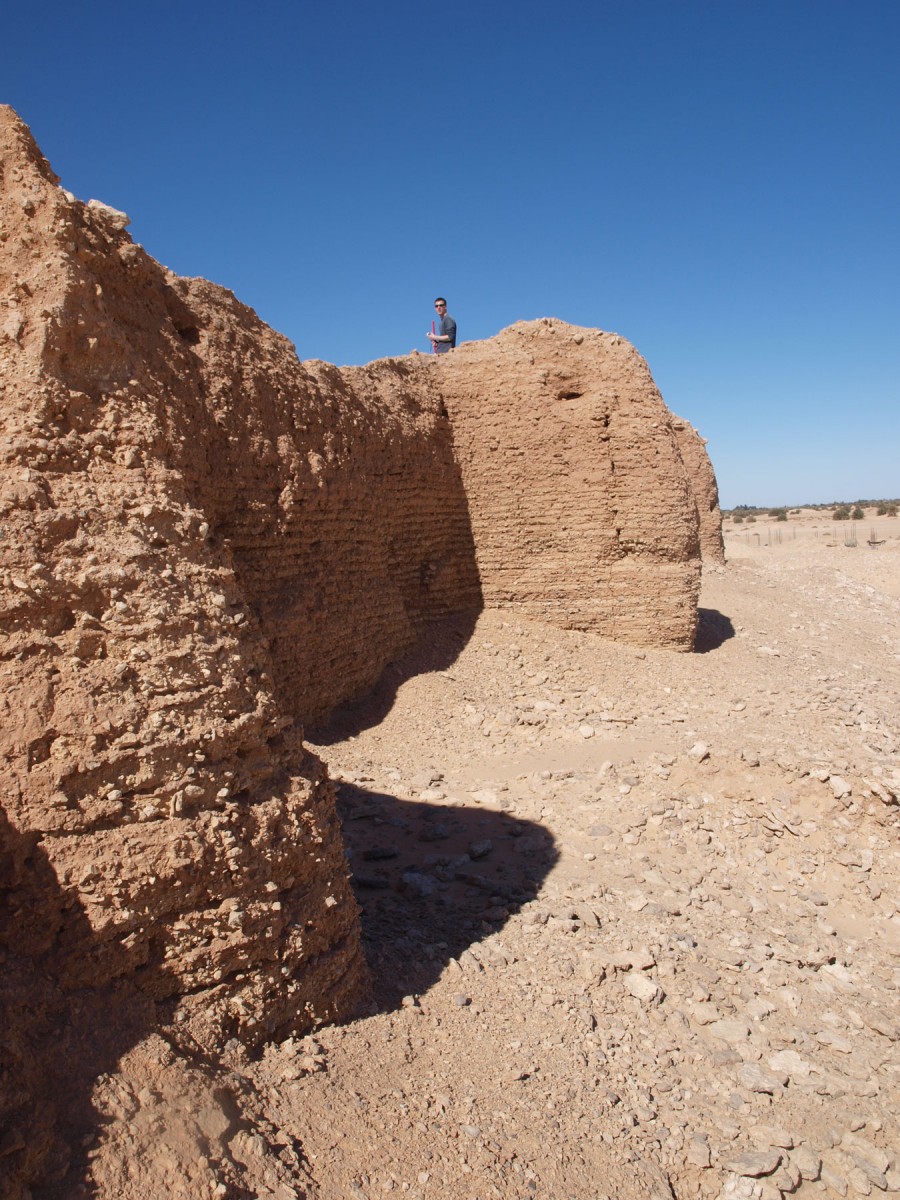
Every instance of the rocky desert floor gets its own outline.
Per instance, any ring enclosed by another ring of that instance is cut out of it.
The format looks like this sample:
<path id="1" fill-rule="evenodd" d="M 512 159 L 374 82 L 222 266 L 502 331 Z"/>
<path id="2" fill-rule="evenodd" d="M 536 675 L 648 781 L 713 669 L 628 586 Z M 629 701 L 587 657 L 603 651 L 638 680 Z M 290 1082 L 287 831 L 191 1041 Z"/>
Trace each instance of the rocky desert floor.
<path id="1" fill-rule="evenodd" d="M 388 673 L 375 695 L 307 738 L 335 779 L 372 977 L 372 999 L 355 1022 L 270 1047 L 254 1062 L 235 1044 L 218 1063 L 176 1051 L 165 1029 L 137 1043 L 93 1089 L 94 1125 L 80 1137 L 84 1183 L 67 1193 L 121 1200 L 172 1197 L 457 1200 L 663 1200 L 667 1197 L 846 1197 L 900 1193 L 900 840 L 900 521 L 878 517 L 850 526 L 807 511 L 785 523 L 726 524 L 727 566 L 705 574 L 698 652 L 642 651 L 494 612 L 435 630 L 429 646 Z"/>

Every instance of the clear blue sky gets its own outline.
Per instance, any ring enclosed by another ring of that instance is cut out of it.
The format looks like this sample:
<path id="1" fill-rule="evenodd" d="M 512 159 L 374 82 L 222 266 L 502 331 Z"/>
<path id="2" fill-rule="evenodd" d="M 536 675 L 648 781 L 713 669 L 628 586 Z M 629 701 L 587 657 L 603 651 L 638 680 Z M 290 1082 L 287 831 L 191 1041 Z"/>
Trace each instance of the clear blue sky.
<path id="1" fill-rule="evenodd" d="M 140 4 L 47 2 L 6 6 L 0 50 L 0 97 L 22 115 L 65 185 L 83 199 L 95 197 L 130 213 L 134 238 L 170 269 L 223 283 L 296 344 L 301 357 L 356 364 L 426 346 L 434 295 L 446 294 L 463 340 L 486 338 L 514 321 L 547 315 L 622 333 L 645 355 L 668 404 L 707 436 L 724 506 L 900 496 L 900 0 L 575 0 L 425 4 L 207 0 Z"/>

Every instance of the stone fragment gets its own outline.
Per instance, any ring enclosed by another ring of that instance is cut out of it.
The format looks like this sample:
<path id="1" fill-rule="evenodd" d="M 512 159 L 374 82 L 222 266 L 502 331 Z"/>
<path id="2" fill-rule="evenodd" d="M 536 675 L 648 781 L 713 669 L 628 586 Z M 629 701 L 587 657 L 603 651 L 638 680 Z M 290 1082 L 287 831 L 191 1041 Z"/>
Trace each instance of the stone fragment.
<path id="1" fill-rule="evenodd" d="M 630 971 L 623 976 L 624 985 L 630 994 L 644 1004 L 651 1006 L 659 1005 L 663 1001 L 665 994 L 663 990 L 653 979 L 638 971 Z"/>
<path id="2" fill-rule="evenodd" d="M 747 1152 L 726 1161 L 725 1165 L 727 1169 L 739 1175 L 753 1178 L 757 1178 L 770 1175 L 777 1169 L 782 1160 L 782 1154 L 776 1149 L 763 1151 Z"/>
<path id="3" fill-rule="evenodd" d="M 401 890 L 408 895 L 420 899 L 426 899 L 433 895 L 437 886 L 436 880 L 431 876 L 415 870 L 404 871 L 401 877 Z"/>
<path id="4" fill-rule="evenodd" d="M 690 1164 L 704 1169 L 711 1167 L 711 1153 L 707 1138 L 700 1135 L 693 1135 L 688 1141 L 685 1152 L 686 1159 Z"/>
<path id="5" fill-rule="evenodd" d="M 820 1179 L 823 1184 L 841 1197 L 847 1196 L 848 1192 L 848 1183 L 846 1177 L 826 1161 L 824 1161 L 820 1173 Z"/>
<path id="6" fill-rule="evenodd" d="M 87 207 L 95 213 L 101 216 L 118 230 L 123 231 L 130 225 L 130 218 L 124 213 L 96 199 L 90 199 L 87 203 Z"/>
<path id="7" fill-rule="evenodd" d="M 775 1072 L 783 1072 L 789 1076 L 804 1079 L 809 1077 L 813 1069 L 812 1064 L 802 1058 L 798 1052 L 791 1050 L 785 1050 L 776 1052 L 769 1056 L 768 1061 L 769 1067 Z"/>
<path id="8" fill-rule="evenodd" d="M 469 854 L 473 860 L 478 860 L 486 857 L 493 851 L 493 842 L 489 839 L 485 839 L 470 844 L 469 849 Z"/>
<path id="9" fill-rule="evenodd" d="M 842 1138 L 840 1146 L 869 1177 L 878 1186 L 884 1190 L 884 1185 L 876 1181 L 875 1175 L 881 1180 L 891 1164 L 891 1156 L 870 1141 L 855 1133 L 850 1132 L 845 1134 Z"/>
<path id="10" fill-rule="evenodd" d="M 493 808 L 499 807 L 499 796 L 496 790 L 488 788 L 480 788 L 469 793 L 477 804 Z"/>
<path id="11" fill-rule="evenodd" d="M 714 1036 L 723 1041 L 734 1044 L 742 1042 L 751 1036 L 751 1028 L 748 1023 L 739 1019 L 726 1019 L 714 1022 L 708 1026 L 708 1031 Z"/>
<path id="12" fill-rule="evenodd" d="M 789 1158 L 799 1171 L 803 1179 L 813 1181 L 819 1178 L 822 1167 L 822 1159 L 813 1149 L 806 1145 L 802 1145 L 790 1151 Z"/>
<path id="13" fill-rule="evenodd" d="M 721 1015 L 716 1006 L 710 1003 L 697 1003 L 692 1006 L 691 1011 L 691 1015 L 698 1025 L 704 1026 L 708 1026 L 721 1019 Z"/>
<path id="14" fill-rule="evenodd" d="M 755 1126 L 754 1135 L 754 1140 L 764 1140 L 767 1145 L 778 1148 L 791 1150 L 794 1145 L 793 1135 L 787 1130 L 781 1127 L 774 1127 L 766 1125 Z"/>
<path id="15" fill-rule="evenodd" d="M 900 1040 L 900 1024 L 897 1020 L 884 1010 L 876 1007 L 870 1007 L 863 1010 L 862 1015 L 863 1020 L 868 1027 L 894 1043 Z"/>
<path id="16" fill-rule="evenodd" d="M 788 1075 L 767 1070 L 758 1063 L 746 1063 L 739 1069 L 739 1080 L 742 1086 L 753 1092 L 768 1094 L 774 1094 L 784 1090 L 788 1082 Z"/>

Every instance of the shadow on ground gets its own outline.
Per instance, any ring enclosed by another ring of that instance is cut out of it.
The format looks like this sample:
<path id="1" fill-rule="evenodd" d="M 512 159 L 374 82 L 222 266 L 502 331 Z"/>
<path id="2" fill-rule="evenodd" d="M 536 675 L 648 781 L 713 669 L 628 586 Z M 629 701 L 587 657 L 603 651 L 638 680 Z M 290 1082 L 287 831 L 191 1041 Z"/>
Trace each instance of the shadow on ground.
<path id="1" fill-rule="evenodd" d="M 418 675 L 443 671 L 451 667 L 470 640 L 480 615 L 480 610 L 458 614 L 430 624 L 419 636 L 417 644 L 405 654 L 386 666 L 374 688 L 359 700 L 337 707 L 326 720 L 307 729 L 310 739 L 318 745 L 333 745 L 381 723 L 393 707 L 398 689 L 408 680 Z"/>
<path id="2" fill-rule="evenodd" d="M 68 1200 L 91 1193 L 86 1148 L 98 1128 L 98 1114 L 91 1101 L 93 1083 L 102 1072 L 113 1070 L 120 1056 L 152 1029 L 156 1015 L 151 1001 L 114 977 L 125 965 L 100 944 L 80 904 L 61 885 L 36 835 L 17 832 L 0 808 L 0 947 L 3 953 L 0 1002 L 0 1194 L 6 1200 Z M 98 986 L 87 983 L 96 955 L 101 965 L 95 970 Z"/>
<path id="3" fill-rule="evenodd" d="M 725 642 L 735 636 L 735 630 L 730 618 L 713 609 L 699 608 L 698 623 L 695 641 L 695 653 L 707 653 L 717 649 Z"/>
<path id="4" fill-rule="evenodd" d="M 485 937 L 501 929 L 510 916 L 535 897 L 559 855 L 553 838 L 544 827 L 500 811 L 403 800 L 387 793 L 368 790 L 346 782 L 337 786 L 339 809 L 355 892 L 362 911 L 363 942 L 374 983 L 374 1000 L 380 1012 L 397 1007 L 405 994 L 424 994 L 440 977 L 448 963 Z"/>

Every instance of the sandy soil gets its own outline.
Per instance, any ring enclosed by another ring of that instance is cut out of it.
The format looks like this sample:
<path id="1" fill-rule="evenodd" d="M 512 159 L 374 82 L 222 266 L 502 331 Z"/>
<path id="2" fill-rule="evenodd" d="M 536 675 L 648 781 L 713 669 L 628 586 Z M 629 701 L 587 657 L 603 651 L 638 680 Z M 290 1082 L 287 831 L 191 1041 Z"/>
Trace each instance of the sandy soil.
<path id="1" fill-rule="evenodd" d="M 373 979 L 371 1007 L 353 1023 L 269 1048 L 255 1063 L 232 1045 L 223 1064 L 175 1057 L 163 1035 L 145 1041 L 94 1088 L 105 1123 L 84 1137 L 90 1194 L 105 1197 L 191 1196 L 365 1198 L 396 1194 L 415 1200 L 582 1200 L 708 1197 L 851 1196 L 900 1192 L 898 797 L 900 790 L 900 523 L 885 518 L 858 523 L 853 547 L 846 524 L 808 513 L 798 520 L 725 527 L 728 565 L 705 574 L 698 652 L 639 651 L 490 611 L 472 627 L 443 626 L 424 652 L 389 671 L 376 694 L 309 738 L 335 777 Z"/>

